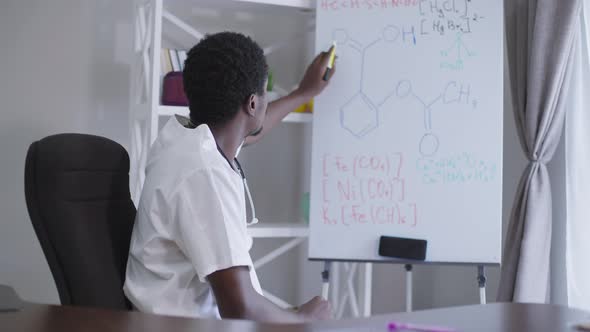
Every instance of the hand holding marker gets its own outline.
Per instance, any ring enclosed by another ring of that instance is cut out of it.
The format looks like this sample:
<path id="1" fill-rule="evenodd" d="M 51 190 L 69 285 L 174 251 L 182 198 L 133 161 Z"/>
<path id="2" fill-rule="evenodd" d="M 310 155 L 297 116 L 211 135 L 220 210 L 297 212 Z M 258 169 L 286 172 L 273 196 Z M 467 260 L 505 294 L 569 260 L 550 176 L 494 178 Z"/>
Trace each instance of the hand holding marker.
<path id="1" fill-rule="evenodd" d="M 334 67 L 336 48 L 336 43 L 337 42 L 333 41 L 329 56 L 329 60 L 328 65 L 325 71 L 322 79 L 327 82 L 331 69 L 332 71 L 333 65 Z"/>

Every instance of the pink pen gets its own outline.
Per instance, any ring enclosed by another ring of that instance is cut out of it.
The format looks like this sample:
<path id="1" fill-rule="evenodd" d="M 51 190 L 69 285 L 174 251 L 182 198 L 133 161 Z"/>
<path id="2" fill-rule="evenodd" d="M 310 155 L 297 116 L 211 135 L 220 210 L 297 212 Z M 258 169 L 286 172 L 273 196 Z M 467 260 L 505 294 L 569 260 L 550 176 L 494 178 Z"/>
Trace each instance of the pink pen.
<path id="1" fill-rule="evenodd" d="M 432 332 L 455 332 L 455 329 L 442 327 L 430 326 L 414 324 L 406 323 L 394 322 L 390 322 L 388 326 L 388 331 L 405 331 L 403 330 L 409 331 Z"/>

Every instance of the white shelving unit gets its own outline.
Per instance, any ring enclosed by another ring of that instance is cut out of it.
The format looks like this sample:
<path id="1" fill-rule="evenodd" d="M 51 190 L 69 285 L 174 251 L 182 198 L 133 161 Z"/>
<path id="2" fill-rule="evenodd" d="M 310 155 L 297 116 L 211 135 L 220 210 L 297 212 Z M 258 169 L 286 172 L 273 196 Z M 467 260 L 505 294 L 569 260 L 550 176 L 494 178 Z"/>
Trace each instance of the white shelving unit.
<path id="1" fill-rule="evenodd" d="M 193 9 L 201 5 L 213 6 L 222 10 L 227 9 L 246 11 L 257 6 L 268 6 L 270 11 L 286 7 L 302 10 L 309 10 L 316 4 L 310 0 L 201 0 L 196 2 L 188 0 L 135 0 L 135 50 L 137 57 L 133 67 L 132 96 L 130 113 L 131 145 L 130 155 L 131 159 L 130 186 L 134 202 L 138 203 L 145 176 L 144 171 L 149 148 L 157 136 L 160 122 L 176 114 L 188 115 L 189 111 L 187 107 L 168 106 L 160 104 L 161 92 L 160 54 L 164 37 L 163 31 L 164 23 L 173 25 L 175 29 L 186 35 L 194 37 L 194 44 L 204 35 L 199 29 L 181 19 L 173 10 Z M 305 241 L 310 233 L 307 224 L 290 222 L 278 223 L 263 222 L 248 229 L 252 238 L 283 238 L 289 240 L 256 260 L 254 264 L 257 269 L 264 266 Z M 282 121 L 288 123 L 308 123 L 312 121 L 312 114 L 292 113 Z M 282 40 L 274 44 L 263 47 L 266 56 L 292 42 L 293 36 L 285 36 Z M 293 306 L 276 296 L 265 291 L 265 296 L 278 305 L 285 308 Z M 275 83 L 275 91 L 287 92 Z"/>
<path id="2" fill-rule="evenodd" d="M 177 114 L 185 116 L 188 116 L 189 112 L 188 108 L 186 107 L 177 106 L 159 105 L 158 110 L 158 115 L 167 117 L 172 116 Z M 291 113 L 284 118 L 282 122 L 293 123 L 308 123 L 312 121 L 313 115 L 309 113 Z"/>
<path id="3" fill-rule="evenodd" d="M 196 43 L 204 34 L 181 19 L 173 12 L 173 8 L 191 8 L 200 5 L 216 6 L 220 9 L 232 8 L 241 11 L 246 11 L 255 7 L 266 6 L 276 11 L 278 7 L 293 7 L 302 10 L 311 10 L 315 2 L 308 0 L 202 0 L 197 3 L 189 0 L 135 0 L 135 51 L 137 55 L 137 61 L 133 65 L 132 95 L 130 115 L 131 133 L 131 191 L 133 199 L 137 203 L 144 180 L 143 170 L 149 148 L 156 138 L 158 133 L 160 118 L 179 114 L 188 115 L 188 108 L 160 105 L 161 94 L 160 89 L 160 55 L 163 37 L 163 22 L 165 21 L 173 25 L 184 34 L 193 38 Z M 290 44 L 293 39 L 301 36 L 287 36 L 283 40 L 271 45 L 264 47 L 265 54 L 269 55 L 282 47 Z M 293 113 L 285 118 L 283 122 L 304 123 L 312 122 L 312 114 Z M 275 83 L 275 90 L 286 94 L 286 90 Z"/>
<path id="4" fill-rule="evenodd" d="M 248 229 L 249 234 L 254 238 L 283 238 L 300 237 L 307 238 L 309 234 L 309 228 L 307 224 L 303 223 L 289 223 L 284 222 L 280 223 L 262 223 L 251 226 Z"/>
<path id="5" fill-rule="evenodd" d="M 240 2 L 245 2 L 263 4 L 277 5 L 284 6 L 300 8 L 305 9 L 312 9 L 315 1 L 309 0 L 234 0 Z"/>

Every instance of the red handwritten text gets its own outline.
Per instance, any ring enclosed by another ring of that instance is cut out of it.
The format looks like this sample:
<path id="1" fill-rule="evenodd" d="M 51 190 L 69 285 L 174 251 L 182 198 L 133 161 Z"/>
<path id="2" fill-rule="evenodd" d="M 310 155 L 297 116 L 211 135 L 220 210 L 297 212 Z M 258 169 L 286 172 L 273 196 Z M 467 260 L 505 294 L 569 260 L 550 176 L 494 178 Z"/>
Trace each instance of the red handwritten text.
<path id="1" fill-rule="evenodd" d="M 406 200 L 406 181 L 402 174 L 403 162 L 403 156 L 400 152 L 383 155 L 367 155 L 345 156 L 333 154 L 324 154 L 322 163 L 323 167 L 321 185 L 322 203 L 322 219 L 324 224 L 331 225 L 351 226 L 364 225 L 392 225 L 414 227 L 418 224 L 417 203 Z"/>
<path id="2" fill-rule="evenodd" d="M 402 7 L 414 7 L 418 6 L 421 0 L 320 0 L 320 10 L 329 10 L 334 11 L 352 9 L 379 10 L 380 9 L 394 9 Z"/>

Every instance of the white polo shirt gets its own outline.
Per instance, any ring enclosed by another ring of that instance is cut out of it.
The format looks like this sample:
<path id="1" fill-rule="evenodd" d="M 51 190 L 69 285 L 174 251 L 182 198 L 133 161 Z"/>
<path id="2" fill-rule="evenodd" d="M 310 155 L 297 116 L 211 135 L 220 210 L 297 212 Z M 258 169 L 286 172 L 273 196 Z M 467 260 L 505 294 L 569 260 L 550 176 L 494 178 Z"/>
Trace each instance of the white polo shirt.
<path id="1" fill-rule="evenodd" d="M 246 230 L 246 215 L 245 194 L 242 179 L 218 150 L 215 140 L 208 126 L 201 125 L 194 129 L 185 128 L 173 116 L 161 131 L 150 151 L 146 169 L 146 177 L 139 204 L 131 241 L 124 291 L 126 295 L 136 308 L 143 312 L 169 315 L 207 318 L 219 316 L 215 299 L 206 277 L 216 271 L 236 266 L 248 266 L 254 289 L 263 294 L 249 253 L 253 241 Z"/>

